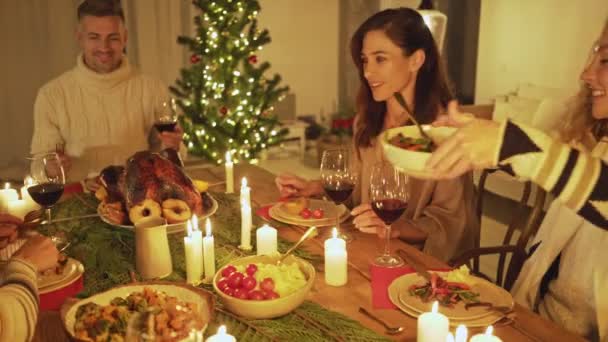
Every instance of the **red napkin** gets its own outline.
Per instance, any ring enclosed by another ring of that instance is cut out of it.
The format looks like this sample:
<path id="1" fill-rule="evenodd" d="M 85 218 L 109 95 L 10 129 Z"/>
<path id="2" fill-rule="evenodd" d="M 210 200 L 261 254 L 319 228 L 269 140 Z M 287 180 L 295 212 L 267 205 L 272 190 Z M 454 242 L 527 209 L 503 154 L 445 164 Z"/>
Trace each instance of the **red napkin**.
<path id="1" fill-rule="evenodd" d="M 391 301 L 388 295 L 388 288 L 392 281 L 402 275 L 415 272 L 414 269 L 409 266 L 391 267 L 392 268 L 382 267 L 371 264 L 370 266 L 372 294 L 372 307 L 375 309 L 395 309 L 397 308 Z"/>
<path id="2" fill-rule="evenodd" d="M 59 311 L 62 305 L 67 298 L 73 297 L 83 290 L 84 286 L 83 276 L 80 276 L 77 280 L 70 284 L 62 288 L 44 294 L 40 294 L 40 311 Z"/>
<path id="3" fill-rule="evenodd" d="M 274 203 L 269 205 L 258 208 L 255 212 L 256 215 L 264 219 L 269 220 L 269 221 L 273 219 L 270 215 L 269 212 L 270 208 L 276 204 L 277 203 Z M 284 202 L 288 200 L 288 198 L 279 198 L 277 202 Z"/>

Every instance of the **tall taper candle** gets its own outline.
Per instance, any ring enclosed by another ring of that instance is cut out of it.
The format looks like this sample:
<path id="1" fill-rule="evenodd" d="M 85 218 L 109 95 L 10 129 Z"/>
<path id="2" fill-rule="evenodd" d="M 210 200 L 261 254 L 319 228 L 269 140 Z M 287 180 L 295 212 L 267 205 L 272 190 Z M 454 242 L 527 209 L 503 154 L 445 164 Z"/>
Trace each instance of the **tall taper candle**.
<path id="1" fill-rule="evenodd" d="M 234 166 L 231 158 L 231 154 L 230 151 L 227 151 L 225 157 L 226 161 L 225 162 L 225 166 L 226 188 L 226 193 L 233 193 L 234 191 L 234 169 L 233 171 Z"/>
<path id="2" fill-rule="evenodd" d="M 244 250 L 252 250 L 251 241 L 251 235 L 252 217 L 252 213 L 251 208 L 248 204 L 241 203 L 241 243 L 239 247 Z"/>
<path id="3" fill-rule="evenodd" d="M 205 227 L 206 235 L 203 239 L 204 268 L 205 270 L 205 280 L 210 281 L 212 280 L 215 274 L 215 265 L 214 242 L 214 238 L 212 234 L 211 225 L 210 220 L 207 218 Z"/>

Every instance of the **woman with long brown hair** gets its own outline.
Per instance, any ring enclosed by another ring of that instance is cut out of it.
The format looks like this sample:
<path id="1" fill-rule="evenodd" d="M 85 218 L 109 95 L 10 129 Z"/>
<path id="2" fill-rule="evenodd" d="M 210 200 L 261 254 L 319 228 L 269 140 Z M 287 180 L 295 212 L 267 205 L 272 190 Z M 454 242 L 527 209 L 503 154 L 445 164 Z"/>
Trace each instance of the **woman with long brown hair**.
<path id="1" fill-rule="evenodd" d="M 386 230 L 383 221 L 371 210 L 369 193 L 371 167 L 383 159 L 382 150 L 377 140 L 380 134 L 387 129 L 410 124 L 407 114 L 393 96 L 395 92 L 401 93 L 411 111 L 420 123 L 432 123 L 439 113 L 443 112 L 453 96 L 447 81 L 437 47 L 430 31 L 417 11 L 407 8 L 382 10 L 367 19 L 354 34 L 351 43 L 351 51 L 354 62 L 359 71 L 361 86 L 357 100 L 357 112 L 354 129 L 354 152 L 359 172 L 359 181 L 353 194 L 354 204 L 360 204 L 352 210 L 355 227 L 364 232 L 375 233 L 383 236 Z M 480 225 L 474 213 L 474 188 L 471 175 L 467 174 L 457 179 L 441 181 L 410 180 L 408 207 L 399 220 L 393 224 L 393 236 L 421 246 L 425 252 L 446 261 L 459 253 L 474 246 L 474 240 Z M 277 178 L 277 184 L 283 195 L 308 196 L 323 193 L 318 181 L 308 182 L 292 175 L 282 175 Z"/>

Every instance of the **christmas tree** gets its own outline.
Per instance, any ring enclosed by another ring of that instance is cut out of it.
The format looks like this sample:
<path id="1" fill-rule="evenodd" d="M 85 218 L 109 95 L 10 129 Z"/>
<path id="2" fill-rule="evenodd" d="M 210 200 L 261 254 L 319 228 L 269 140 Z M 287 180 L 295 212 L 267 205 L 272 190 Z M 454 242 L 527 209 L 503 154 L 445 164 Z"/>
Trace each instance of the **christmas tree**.
<path id="1" fill-rule="evenodd" d="M 252 0 L 193 0 L 193 4 L 199 13 L 195 17 L 196 37 L 178 36 L 178 43 L 187 47 L 191 53 L 189 68 L 182 68 L 175 86 L 170 87 L 171 91 L 177 98 L 176 102 L 185 114 L 179 118 L 184 131 L 184 139 L 189 153 L 219 163 L 223 163 L 226 152 L 230 152 L 234 161 L 251 161 L 263 150 L 281 142 L 288 131 L 280 126 L 276 116 L 272 114 L 273 104 L 280 100 L 288 90 L 288 86 L 280 86 L 281 78 L 277 73 L 268 79 L 265 75 L 271 65 L 267 62 L 259 62 L 256 53 L 271 41 L 268 30 L 259 30 L 256 17 L 260 9 L 258 1 Z"/>

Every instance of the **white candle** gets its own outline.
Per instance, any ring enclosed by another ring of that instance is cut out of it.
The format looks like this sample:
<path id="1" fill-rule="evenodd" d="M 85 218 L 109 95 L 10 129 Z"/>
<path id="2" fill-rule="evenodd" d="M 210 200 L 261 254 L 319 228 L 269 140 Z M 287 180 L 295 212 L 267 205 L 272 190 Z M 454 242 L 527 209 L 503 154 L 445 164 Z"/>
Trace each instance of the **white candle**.
<path id="1" fill-rule="evenodd" d="M 277 231 L 276 229 L 266 224 L 256 230 L 256 237 L 257 255 L 271 255 L 277 253 Z"/>
<path id="2" fill-rule="evenodd" d="M 26 214 L 29 213 L 29 209 L 26 202 L 22 200 L 18 199 L 13 201 L 8 202 L 7 212 L 11 215 L 19 218 L 23 220 L 24 219 Z"/>
<path id="3" fill-rule="evenodd" d="M 432 311 L 421 314 L 418 318 L 417 323 L 417 342 L 426 342 L 445 341 L 449 331 L 449 321 L 447 317 L 438 312 L 438 302 L 435 301 L 432 307 Z"/>
<path id="4" fill-rule="evenodd" d="M 327 239 L 325 242 L 325 283 L 332 286 L 342 286 L 346 284 L 348 279 L 347 270 L 348 265 L 347 260 L 346 241 L 338 237 L 337 229 L 334 227 L 332 231 L 332 238 Z"/>
<path id="5" fill-rule="evenodd" d="M 469 342 L 502 342 L 502 340 L 496 336 L 493 335 L 493 328 L 490 324 L 486 330 L 485 334 L 479 334 L 475 335 L 471 338 Z"/>
<path id="6" fill-rule="evenodd" d="M 16 190 L 11 188 L 10 183 L 6 182 L 5 185 L 4 189 L 0 189 L 0 212 L 7 212 L 8 210 L 8 206 L 9 202 L 14 201 L 20 199 Z"/>
<path id="7" fill-rule="evenodd" d="M 244 250 L 251 250 L 252 246 L 251 245 L 251 234 L 252 218 L 252 214 L 251 207 L 241 202 L 241 243 L 239 247 Z"/>
<path id="8" fill-rule="evenodd" d="M 208 342 L 236 342 L 236 341 L 235 337 L 231 335 L 226 332 L 226 327 L 223 325 L 218 328 L 218 330 L 217 334 L 211 336 L 205 341 Z"/>
<path id="9" fill-rule="evenodd" d="M 447 336 L 445 341 L 448 342 L 455 342 L 455 340 L 454 336 L 450 331 Z"/>
<path id="10" fill-rule="evenodd" d="M 190 284 L 199 284 L 202 274 L 203 269 L 202 250 L 202 235 L 200 230 L 193 231 L 193 225 L 191 221 L 187 221 L 187 225 L 188 235 L 184 238 L 187 281 Z"/>
<path id="11" fill-rule="evenodd" d="M 250 189 L 247 184 L 247 179 L 243 176 L 241 183 L 240 194 L 240 198 L 241 204 L 245 204 L 249 206 L 251 206 L 250 199 Z"/>
<path id="12" fill-rule="evenodd" d="M 203 239 L 204 268 L 205 270 L 205 279 L 211 280 L 215 274 L 215 265 L 214 242 L 214 238 L 212 234 L 211 225 L 210 221 L 207 217 L 206 224 L 206 235 Z"/>
<path id="13" fill-rule="evenodd" d="M 225 171 L 226 181 L 226 193 L 233 193 L 234 191 L 234 169 L 233 163 L 231 159 L 231 155 L 229 150 L 226 153 Z"/>
<path id="14" fill-rule="evenodd" d="M 461 324 L 457 327 L 455 337 L 455 342 L 467 342 L 468 332 L 466 326 Z"/>
<path id="15" fill-rule="evenodd" d="M 40 209 L 40 207 L 32 198 L 27 189 L 32 186 L 34 185 L 34 183 L 33 179 L 29 176 L 27 176 L 24 180 L 24 186 L 20 188 L 21 198 L 26 204 L 27 209 L 28 207 L 28 212 Z"/>

